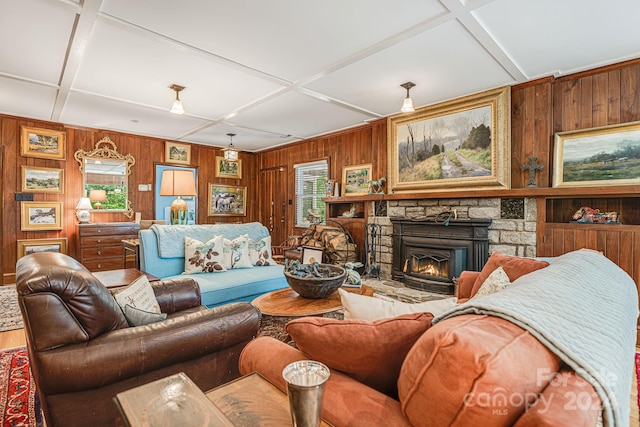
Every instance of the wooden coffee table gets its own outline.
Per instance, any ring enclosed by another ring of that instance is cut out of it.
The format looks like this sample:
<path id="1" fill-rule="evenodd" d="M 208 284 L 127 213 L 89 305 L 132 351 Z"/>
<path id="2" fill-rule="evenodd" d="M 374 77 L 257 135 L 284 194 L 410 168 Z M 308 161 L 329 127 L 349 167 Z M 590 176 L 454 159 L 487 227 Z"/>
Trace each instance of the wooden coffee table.
<path id="1" fill-rule="evenodd" d="M 302 297 L 291 288 L 286 288 L 262 295 L 252 301 L 252 305 L 259 309 L 261 313 L 265 315 L 287 317 L 296 317 L 320 315 L 326 313 L 332 312 L 342 308 L 341 300 L 337 291 L 326 298 L 320 299 L 311 299 Z M 367 296 L 372 296 L 374 292 L 372 288 L 363 284 L 361 288 L 342 287 L 341 289 L 354 293 Z"/>

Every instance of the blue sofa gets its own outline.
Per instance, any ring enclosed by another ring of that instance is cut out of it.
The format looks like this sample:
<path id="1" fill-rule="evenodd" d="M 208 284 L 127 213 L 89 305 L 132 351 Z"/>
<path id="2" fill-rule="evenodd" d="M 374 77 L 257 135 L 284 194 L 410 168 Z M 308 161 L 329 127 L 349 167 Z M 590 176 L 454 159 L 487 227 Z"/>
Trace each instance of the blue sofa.
<path id="1" fill-rule="evenodd" d="M 228 239 L 233 239 L 247 233 L 251 239 L 258 240 L 268 236 L 268 228 L 257 222 L 240 224 L 184 225 L 153 225 L 148 229 L 139 231 L 140 247 L 140 262 L 142 270 L 162 279 L 181 277 L 189 277 L 194 279 L 200 287 L 203 305 L 212 307 L 233 302 L 249 302 L 261 294 L 288 287 L 282 265 L 264 266 L 256 266 L 252 268 L 232 269 L 219 273 L 182 274 L 185 269 L 184 246 L 184 238 L 188 237 L 206 242 L 218 234 Z"/>

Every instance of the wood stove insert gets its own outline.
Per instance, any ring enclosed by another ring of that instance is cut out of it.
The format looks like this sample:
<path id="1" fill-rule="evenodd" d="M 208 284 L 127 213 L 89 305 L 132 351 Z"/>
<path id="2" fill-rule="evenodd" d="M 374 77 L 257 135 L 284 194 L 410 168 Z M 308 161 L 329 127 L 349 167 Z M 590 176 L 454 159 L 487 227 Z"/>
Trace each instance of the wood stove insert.
<path id="1" fill-rule="evenodd" d="M 455 288 L 454 280 L 463 270 L 480 271 L 488 259 L 488 228 L 493 220 L 489 219 L 451 219 L 444 221 L 430 219 L 414 220 L 403 218 L 390 218 L 393 225 L 393 255 L 392 278 L 405 283 L 406 287 L 445 294 L 454 294 Z"/>

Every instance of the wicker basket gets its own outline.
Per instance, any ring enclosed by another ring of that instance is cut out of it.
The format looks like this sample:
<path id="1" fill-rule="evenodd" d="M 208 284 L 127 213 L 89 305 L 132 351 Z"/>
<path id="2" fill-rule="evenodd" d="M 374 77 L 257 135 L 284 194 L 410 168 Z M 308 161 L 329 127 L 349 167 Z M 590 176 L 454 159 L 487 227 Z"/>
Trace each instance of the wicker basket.
<path id="1" fill-rule="evenodd" d="M 337 290 L 344 282 L 347 273 L 345 269 L 340 266 L 328 264 L 320 264 L 321 268 L 331 271 L 332 276 L 324 278 L 302 278 L 292 275 L 286 271 L 284 273 L 290 287 L 301 296 L 306 298 L 317 299 L 326 298 Z"/>

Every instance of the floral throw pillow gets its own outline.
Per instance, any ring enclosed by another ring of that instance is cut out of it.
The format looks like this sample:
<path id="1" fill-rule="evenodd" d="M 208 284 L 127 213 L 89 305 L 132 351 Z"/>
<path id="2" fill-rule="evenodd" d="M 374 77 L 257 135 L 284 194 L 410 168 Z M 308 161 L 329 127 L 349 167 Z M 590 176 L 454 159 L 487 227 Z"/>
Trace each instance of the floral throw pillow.
<path id="1" fill-rule="evenodd" d="M 249 254 L 249 236 L 246 234 L 231 240 L 224 238 L 224 252 L 223 264 L 226 269 L 249 268 L 253 267 Z"/>
<path id="2" fill-rule="evenodd" d="M 249 254 L 252 265 L 259 266 L 263 266 L 276 265 L 275 261 L 272 259 L 271 244 L 271 235 L 259 240 L 249 240 Z"/>
<path id="3" fill-rule="evenodd" d="M 215 237 L 207 242 L 203 243 L 195 239 L 185 237 L 185 269 L 184 274 L 208 273 L 215 272 L 222 272 L 227 270 L 223 265 L 224 251 L 224 237 L 221 235 Z"/>

